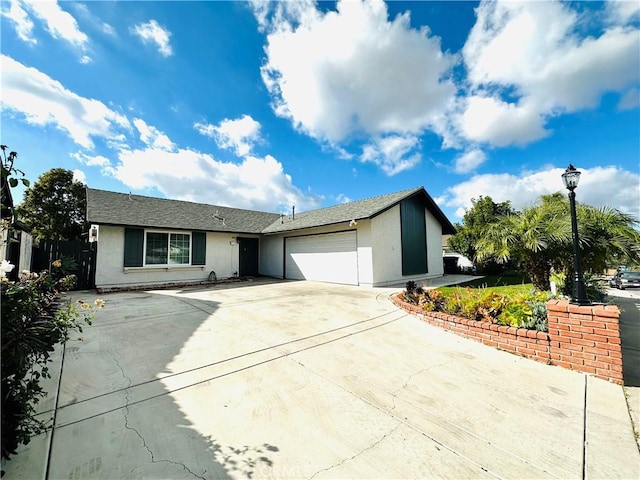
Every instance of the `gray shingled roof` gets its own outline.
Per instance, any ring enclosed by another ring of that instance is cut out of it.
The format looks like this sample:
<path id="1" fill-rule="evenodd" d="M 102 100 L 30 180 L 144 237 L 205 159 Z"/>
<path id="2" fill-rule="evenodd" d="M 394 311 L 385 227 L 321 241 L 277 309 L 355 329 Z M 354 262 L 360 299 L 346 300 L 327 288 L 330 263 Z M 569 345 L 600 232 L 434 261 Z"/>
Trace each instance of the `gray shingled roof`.
<path id="1" fill-rule="evenodd" d="M 283 220 L 278 220 L 263 230 L 263 233 L 274 233 L 335 224 L 374 217 L 392 207 L 401 201 L 414 195 L 422 195 L 427 207 L 443 226 L 443 233 L 454 233 L 455 229 L 437 205 L 422 187 L 418 187 L 402 191 L 338 205 L 321 209 L 295 214 L 295 219 L 288 217 Z"/>
<path id="2" fill-rule="evenodd" d="M 87 221 L 91 223 L 154 228 L 165 228 L 240 233 L 258 233 L 281 217 L 277 214 L 269 213 L 196 203 L 112 192 L 87 188 Z M 224 219 L 224 225 L 222 220 L 212 216 L 217 214 Z"/>
<path id="3" fill-rule="evenodd" d="M 418 187 L 394 193 L 315 210 L 295 214 L 295 219 L 289 216 L 283 217 L 277 214 L 181 201 L 112 192 L 87 188 L 87 219 L 89 223 L 156 228 L 164 228 L 242 233 L 276 233 L 329 225 L 375 217 L 408 197 L 419 195 L 423 198 L 428 209 L 442 225 L 443 234 L 455 233 L 455 229 L 434 201 L 422 187 Z M 224 225 L 220 218 L 214 218 L 215 213 L 224 219 Z"/>

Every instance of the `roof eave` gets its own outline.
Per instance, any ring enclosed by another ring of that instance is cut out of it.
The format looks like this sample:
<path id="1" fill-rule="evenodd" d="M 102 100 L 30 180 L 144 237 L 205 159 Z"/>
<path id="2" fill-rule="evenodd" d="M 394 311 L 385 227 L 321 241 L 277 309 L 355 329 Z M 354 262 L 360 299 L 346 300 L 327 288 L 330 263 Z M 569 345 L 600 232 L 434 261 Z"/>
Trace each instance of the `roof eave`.
<path id="1" fill-rule="evenodd" d="M 303 230 L 326 227 L 337 225 L 350 222 L 353 220 L 357 221 L 370 219 L 372 217 L 355 217 L 348 220 L 343 220 L 307 226 L 297 226 L 293 228 L 289 228 L 272 231 L 268 231 L 265 228 L 261 233 L 265 235 L 273 235 Z"/>
<path id="2" fill-rule="evenodd" d="M 130 228 L 156 229 L 161 230 L 186 231 L 196 231 L 214 233 L 225 233 L 239 235 L 237 234 L 256 235 L 262 234 L 261 230 L 252 231 L 244 230 L 227 230 L 203 228 L 195 228 L 183 227 L 150 225 L 140 224 L 128 224 L 88 220 L 88 223 L 103 226 Z"/>

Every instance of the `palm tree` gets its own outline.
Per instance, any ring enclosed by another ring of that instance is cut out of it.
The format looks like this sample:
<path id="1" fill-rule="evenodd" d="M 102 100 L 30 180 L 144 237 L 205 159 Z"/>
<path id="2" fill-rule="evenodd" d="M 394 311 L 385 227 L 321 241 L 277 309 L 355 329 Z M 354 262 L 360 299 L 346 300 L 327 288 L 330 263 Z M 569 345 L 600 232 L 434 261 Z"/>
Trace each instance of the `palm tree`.
<path id="1" fill-rule="evenodd" d="M 555 195 L 543 197 L 540 204 L 525 208 L 522 211 L 500 217 L 487 227 L 485 235 L 477 242 L 477 255 L 480 260 L 492 259 L 499 263 L 505 263 L 510 260 L 519 263 L 530 277 L 535 288 L 542 290 L 550 290 L 550 277 L 552 268 L 558 266 L 562 257 L 570 246 L 572 237 L 568 206 Z"/>
<path id="2" fill-rule="evenodd" d="M 501 263 L 511 260 L 518 262 L 525 270 L 530 277 L 535 288 L 549 291 L 551 270 L 566 272 L 568 279 L 572 276 L 573 267 L 572 258 L 572 238 L 569 203 L 567 198 L 559 192 L 541 197 L 538 203 L 513 214 L 500 217 L 493 223 L 487 226 L 485 235 L 477 242 L 477 255 L 481 260 L 492 259 Z M 638 231 L 638 220 L 633 216 L 609 207 L 598 208 L 582 204 L 577 206 L 581 261 L 584 272 L 600 273 L 614 262 L 636 264 L 640 262 L 640 231 Z"/>
<path id="3" fill-rule="evenodd" d="M 578 212 L 579 236 L 581 240 L 581 248 L 582 264 L 585 271 L 591 271 L 595 273 L 602 273 L 612 262 L 637 264 L 640 260 L 640 232 L 635 228 L 638 224 L 638 220 L 633 216 L 609 207 L 598 208 L 582 205 Z"/>

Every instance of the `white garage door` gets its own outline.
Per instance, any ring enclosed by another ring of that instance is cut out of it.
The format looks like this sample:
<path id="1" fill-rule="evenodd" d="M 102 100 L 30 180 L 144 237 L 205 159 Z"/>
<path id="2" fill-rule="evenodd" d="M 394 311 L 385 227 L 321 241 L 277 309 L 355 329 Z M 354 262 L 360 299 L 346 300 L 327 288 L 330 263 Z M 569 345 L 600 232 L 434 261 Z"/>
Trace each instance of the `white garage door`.
<path id="1" fill-rule="evenodd" d="M 311 280 L 335 283 L 358 285 L 357 241 L 355 231 L 346 232 L 286 238 L 285 243 L 285 277 L 288 279 Z"/>

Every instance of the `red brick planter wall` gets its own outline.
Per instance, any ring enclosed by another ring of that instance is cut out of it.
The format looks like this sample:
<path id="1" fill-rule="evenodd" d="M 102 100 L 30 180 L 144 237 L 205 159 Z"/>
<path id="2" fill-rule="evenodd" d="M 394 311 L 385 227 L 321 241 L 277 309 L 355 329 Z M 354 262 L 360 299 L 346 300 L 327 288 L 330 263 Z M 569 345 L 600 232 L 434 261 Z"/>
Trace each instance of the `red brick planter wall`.
<path id="1" fill-rule="evenodd" d="M 398 294 L 390 297 L 394 304 L 415 315 L 431 325 L 451 331 L 459 335 L 508 352 L 534 360 L 588 373 L 622 385 L 622 359 L 618 325 L 619 310 L 616 306 L 604 305 L 581 307 L 571 305 L 566 301 L 553 300 L 547 303 L 549 322 L 549 333 L 520 328 L 503 326 L 486 322 L 475 321 L 440 312 L 427 312 L 417 306 L 409 304 L 400 299 Z"/>
<path id="2" fill-rule="evenodd" d="M 565 301 L 553 300 L 547 303 L 549 335 L 551 342 L 551 359 L 554 364 L 592 374 L 596 376 L 619 384 L 623 384 L 621 342 L 619 332 L 619 308 L 614 305 L 604 305 L 582 306 L 572 305 Z"/>

